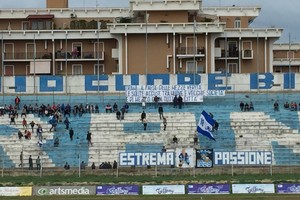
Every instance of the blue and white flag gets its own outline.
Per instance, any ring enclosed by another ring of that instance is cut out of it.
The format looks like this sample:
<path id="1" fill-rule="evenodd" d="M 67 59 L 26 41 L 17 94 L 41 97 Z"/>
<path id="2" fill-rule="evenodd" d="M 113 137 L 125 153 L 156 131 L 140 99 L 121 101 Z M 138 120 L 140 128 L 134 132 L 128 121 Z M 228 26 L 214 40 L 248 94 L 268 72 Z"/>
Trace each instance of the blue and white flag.
<path id="1" fill-rule="evenodd" d="M 215 140 L 215 139 L 212 133 L 213 127 L 215 123 L 215 120 L 208 114 L 204 111 L 202 111 L 197 128 L 198 133 L 199 133 L 213 140 Z"/>

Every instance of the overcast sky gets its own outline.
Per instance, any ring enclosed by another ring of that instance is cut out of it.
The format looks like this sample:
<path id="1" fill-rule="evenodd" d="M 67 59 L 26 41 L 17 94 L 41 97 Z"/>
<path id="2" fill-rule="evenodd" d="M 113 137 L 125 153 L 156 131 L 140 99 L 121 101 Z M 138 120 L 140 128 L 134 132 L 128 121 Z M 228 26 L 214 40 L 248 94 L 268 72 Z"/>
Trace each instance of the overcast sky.
<path id="1" fill-rule="evenodd" d="M 289 34 L 290 32 L 292 42 L 300 43 L 300 24 L 299 26 L 300 12 L 299 10 L 300 6 L 300 0 L 203 0 L 203 6 L 230 6 L 234 5 L 239 6 L 258 6 L 262 7 L 260 15 L 256 18 L 251 27 L 265 27 L 269 28 L 273 27 L 284 28 L 284 32 L 282 38 L 277 42 L 282 42 L 289 43 Z M 69 0 L 69 7 L 129 7 L 129 0 Z M 45 8 L 46 0 L 0 0 L 0 8 Z"/>

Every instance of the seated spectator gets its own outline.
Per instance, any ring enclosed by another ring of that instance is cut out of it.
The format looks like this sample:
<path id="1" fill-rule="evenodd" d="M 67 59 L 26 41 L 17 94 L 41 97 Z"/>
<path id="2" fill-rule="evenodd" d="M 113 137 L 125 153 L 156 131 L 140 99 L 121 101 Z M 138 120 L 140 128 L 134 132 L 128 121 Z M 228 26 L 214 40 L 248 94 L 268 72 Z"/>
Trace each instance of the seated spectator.
<path id="1" fill-rule="evenodd" d="M 295 105 L 298 105 L 296 104 L 292 101 L 290 104 L 290 109 L 291 111 L 295 111 L 296 109 Z"/>
<path id="2" fill-rule="evenodd" d="M 250 102 L 249 109 L 249 111 L 254 111 L 254 107 L 252 102 Z"/>
<path id="3" fill-rule="evenodd" d="M 242 100 L 240 103 L 240 107 L 241 111 L 244 111 L 244 104 Z"/>
<path id="4" fill-rule="evenodd" d="M 244 111 L 249 111 L 250 109 L 249 105 L 250 104 L 246 103 L 245 102 Z"/>
<path id="5" fill-rule="evenodd" d="M 284 105 L 285 110 L 286 109 L 289 109 L 289 103 L 287 101 Z"/>
<path id="6" fill-rule="evenodd" d="M 83 160 L 80 165 L 80 169 L 85 169 L 85 164 Z"/>
<path id="7" fill-rule="evenodd" d="M 155 104 L 155 108 L 159 107 L 158 106 L 158 103 L 160 99 L 158 96 L 155 96 L 153 100 Z"/>
<path id="8" fill-rule="evenodd" d="M 70 166 L 67 161 L 64 166 L 64 169 L 69 170 L 70 168 Z"/>
<path id="9" fill-rule="evenodd" d="M 142 103 L 142 109 L 145 110 L 146 108 L 146 97 L 143 97 L 141 101 Z"/>
<path id="10" fill-rule="evenodd" d="M 105 163 L 103 162 L 99 165 L 99 169 L 103 169 Z"/>
<path id="11" fill-rule="evenodd" d="M 27 130 L 25 130 L 24 135 L 25 139 L 31 140 L 29 139 L 31 139 L 31 132 Z"/>
<path id="12" fill-rule="evenodd" d="M 107 165 L 107 169 L 112 169 L 112 166 L 110 162 L 108 162 Z"/>
<path id="13" fill-rule="evenodd" d="M 219 124 L 216 120 L 213 127 L 213 130 L 211 131 L 217 131 L 219 126 Z"/>
<path id="14" fill-rule="evenodd" d="M 121 113 L 118 109 L 116 112 L 116 116 L 117 120 L 121 120 Z"/>
<path id="15" fill-rule="evenodd" d="M 15 117 L 14 113 L 10 113 L 9 118 L 10 116 L 10 125 L 13 124 L 15 124 L 16 126 Z"/>
<path id="16" fill-rule="evenodd" d="M 57 136 L 54 141 L 54 147 L 58 147 L 59 145 L 59 138 Z"/>
<path id="17" fill-rule="evenodd" d="M 193 141 L 194 139 L 194 145 L 198 145 L 198 135 L 199 134 L 195 133 L 194 137 Z"/>
<path id="18" fill-rule="evenodd" d="M 38 140 L 37 145 L 38 146 L 41 148 L 42 148 L 43 142 L 42 140 Z"/>
<path id="19" fill-rule="evenodd" d="M 18 138 L 21 140 L 22 139 L 23 135 L 20 129 L 18 132 Z"/>
<path id="20" fill-rule="evenodd" d="M 105 108 L 107 114 L 108 113 L 112 113 L 112 108 L 110 104 L 108 103 Z"/>
<path id="21" fill-rule="evenodd" d="M 97 105 L 95 105 L 95 113 L 99 113 L 99 106 Z"/>
<path id="22" fill-rule="evenodd" d="M 21 116 L 22 118 L 24 116 L 26 119 L 27 115 L 27 111 L 25 107 L 22 109 Z"/>
<path id="23" fill-rule="evenodd" d="M 96 167 L 94 161 L 91 166 L 91 169 L 95 169 Z"/>
<path id="24" fill-rule="evenodd" d="M 166 149 L 164 145 L 161 150 L 161 152 L 164 152 L 162 153 L 166 152 Z"/>
<path id="25" fill-rule="evenodd" d="M 129 109 L 129 106 L 126 102 L 124 106 L 125 112 L 126 113 L 128 113 Z"/>
<path id="26" fill-rule="evenodd" d="M 117 106 L 116 101 L 113 106 L 113 111 L 116 112 L 118 111 L 118 104 Z"/>
<path id="27" fill-rule="evenodd" d="M 173 144 L 178 144 L 178 139 L 174 134 L 173 140 Z"/>
<path id="28" fill-rule="evenodd" d="M 274 111 L 279 111 L 279 105 L 277 101 L 275 101 L 274 106 Z"/>

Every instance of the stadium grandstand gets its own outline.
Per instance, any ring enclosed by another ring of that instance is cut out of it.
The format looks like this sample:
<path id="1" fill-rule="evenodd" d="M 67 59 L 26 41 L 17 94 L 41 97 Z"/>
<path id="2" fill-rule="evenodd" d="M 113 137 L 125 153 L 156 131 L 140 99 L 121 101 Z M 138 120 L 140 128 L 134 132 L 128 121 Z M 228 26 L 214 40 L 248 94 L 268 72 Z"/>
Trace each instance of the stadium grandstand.
<path id="1" fill-rule="evenodd" d="M 67 162 L 71 168 L 90 167 L 95 164 L 97 169 L 104 163 L 118 168 L 159 165 L 182 168 L 211 167 L 219 165 L 264 166 L 295 166 L 300 164 L 299 111 L 299 97 L 300 85 L 298 81 L 300 49 L 299 44 L 275 44 L 282 34 L 283 28 L 251 28 L 250 24 L 259 14 L 261 7 L 202 7 L 202 0 L 129 1 L 129 8 L 68 8 L 68 0 L 47 0 L 47 9 L 3 9 L 0 13 L 1 45 L 1 76 L 0 159 L 4 169 L 29 169 L 32 161 L 35 169 L 38 156 L 43 168 L 56 168 L 63 169 Z M 204 125 L 203 132 L 211 134 L 211 138 L 197 132 L 197 126 L 202 125 L 203 110 L 207 112 L 214 125 L 212 129 Z M 163 109 L 164 122 L 159 113 L 160 105 Z M 25 130 L 31 131 L 31 137 L 26 136 Z M 141 116 L 143 110 L 146 114 L 146 121 Z M 30 121 L 36 123 L 31 129 Z M 75 134 L 70 136 L 71 127 Z M 37 131 L 39 125 L 43 131 Z M 119 107 L 114 110 L 114 103 Z M 178 100 L 179 95 L 183 101 Z"/>

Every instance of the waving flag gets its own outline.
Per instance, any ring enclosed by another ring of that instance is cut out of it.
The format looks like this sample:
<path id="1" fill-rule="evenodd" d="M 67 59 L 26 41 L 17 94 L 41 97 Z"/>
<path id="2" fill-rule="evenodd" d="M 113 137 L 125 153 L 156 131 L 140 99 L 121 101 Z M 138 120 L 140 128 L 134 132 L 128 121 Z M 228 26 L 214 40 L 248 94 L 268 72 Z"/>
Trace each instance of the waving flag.
<path id="1" fill-rule="evenodd" d="M 197 128 L 198 133 L 199 133 L 213 140 L 215 140 L 215 139 L 212 133 L 213 128 L 215 121 L 216 120 L 213 120 L 211 116 L 204 111 L 202 111 Z"/>

